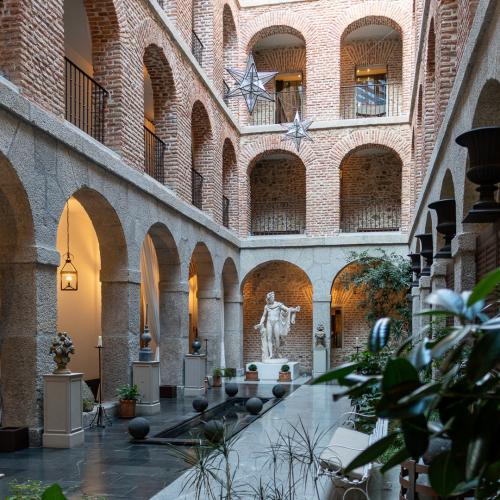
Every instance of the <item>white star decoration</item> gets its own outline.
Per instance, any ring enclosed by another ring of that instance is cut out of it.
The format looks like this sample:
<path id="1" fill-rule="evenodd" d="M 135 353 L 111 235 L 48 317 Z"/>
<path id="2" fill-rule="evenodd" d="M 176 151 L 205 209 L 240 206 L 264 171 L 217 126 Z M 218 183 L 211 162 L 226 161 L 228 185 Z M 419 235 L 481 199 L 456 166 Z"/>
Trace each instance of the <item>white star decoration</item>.
<path id="1" fill-rule="evenodd" d="M 265 99 L 270 101 L 274 101 L 274 99 L 265 88 L 265 84 L 275 77 L 278 72 L 258 72 L 252 54 L 250 54 L 245 70 L 240 70 L 236 68 L 226 68 L 226 70 L 236 82 L 236 86 L 225 96 L 229 98 L 238 95 L 242 95 L 246 102 L 249 113 L 252 114 L 256 103 L 258 99 Z"/>
<path id="2" fill-rule="evenodd" d="M 308 131 L 309 128 L 314 121 L 310 119 L 301 121 L 300 116 L 298 110 L 295 115 L 294 119 L 292 123 L 283 124 L 282 126 L 286 128 L 287 130 L 282 139 L 283 140 L 289 140 L 293 141 L 296 147 L 297 151 L 300 151 L 301 140 L 313 141 L 311 137 L 309 136 Z"/>

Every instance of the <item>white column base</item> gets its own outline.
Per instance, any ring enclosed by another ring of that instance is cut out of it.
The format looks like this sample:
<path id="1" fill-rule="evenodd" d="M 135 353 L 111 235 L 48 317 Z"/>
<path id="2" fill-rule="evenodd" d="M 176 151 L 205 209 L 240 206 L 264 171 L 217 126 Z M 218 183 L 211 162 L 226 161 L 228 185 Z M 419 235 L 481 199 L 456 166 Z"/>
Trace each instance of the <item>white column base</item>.
<path id="1" fill-rule="evenodd" d="M 74 433 L 66 434 L 54 433 L 48 432 L 44 432 L 42 439 L 43 447 L 54 448 L 72 448 L 84 444 L 84 433 L 83 429 Z"/>
<path id="2" fill-rule="evenodd" d="M 158 403 L 150 403 L 152 404 L 144 403 L 137 403 L 136 406 L 136 415 L 141 416 L 147 415 L 146 416 L 158 414 L 160 413 L 160 402 L 156 402 Z"/>

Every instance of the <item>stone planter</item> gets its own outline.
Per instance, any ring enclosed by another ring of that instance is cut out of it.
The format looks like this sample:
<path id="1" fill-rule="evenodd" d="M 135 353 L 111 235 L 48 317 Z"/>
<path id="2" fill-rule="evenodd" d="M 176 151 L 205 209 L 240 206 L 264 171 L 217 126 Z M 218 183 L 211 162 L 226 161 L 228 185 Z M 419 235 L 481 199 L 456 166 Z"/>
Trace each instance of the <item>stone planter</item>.
<path id="1" fill-rule="evenodd" d="M 291 372 L 289 371 L 286 372 L 280 371 L 278 381 L 281 382 L 291 382 Z"/>
<path id="2" fill-rule="evenodd" d="M 12 452 L 29 447 L 29 432 L 27 427 L 0 427 L 0 452 Z"/>
<path id="3" fill-rule="evenodd" d="M 119 405 L 119 414 L 120 418 L 134 418 L 136 414 L 136 400 L 120 400 Z"/>
<path id="4" fill-rule="evenodd" d="M 245 380 L 248 381 L 259 381 L 258 371 L 246 371 L 245 374 Z"/>

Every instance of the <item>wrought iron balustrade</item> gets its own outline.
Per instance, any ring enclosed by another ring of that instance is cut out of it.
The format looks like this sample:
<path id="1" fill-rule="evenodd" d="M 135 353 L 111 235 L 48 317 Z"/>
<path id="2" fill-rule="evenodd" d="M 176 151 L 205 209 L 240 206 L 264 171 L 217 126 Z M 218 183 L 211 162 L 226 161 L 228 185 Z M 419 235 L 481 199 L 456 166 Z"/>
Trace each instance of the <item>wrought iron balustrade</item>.
<path id="1" fill-rule="evenodd" d="M 249 125 L 268 125 L 292 122 L 297 111 L 299 111 L 301 117 L 303 117 L 304 111 L 304 105 L 305 91 L 303 87 L 300 88 L 293 88 L 277 92 L 270 92 L 275 102 L 261 99 L 257 101 L 253 113 L 249 118 Z"/>
<path id="2" fill-rule="evenodd" d="M 342 232 L 366 232 L 399 231 L 401 226 L 401 206 L 369 205 L 364 207 L 360 207 L 352 212 L 341 216 L 341 223 L 340 228 Z"/>
<path id="3" fill-rule="evenodd" d="M 202 200 L 203 180 L 203 176 L 197 172 L 193 167 L 191 171 L 192 183 L 192 204 L 196 207 L 202 210 Z"/>
<path id="4" fill-rule="evenodd" d="M 164 142 L 146 127 L 144 126 L 145 159 L 145 172 L 156 180 L 161 183 L 165 183 L 164 166 L 165 152 L 166 146 Z"/>
<path id="5" fill-rule="evenodd" d="M 340 112 L 341 119 L 384 117 L 398 116 L 402 114 L 402 106 L 401 83 L 369 83 L 367 84 L 341 87 L 340 98 L 341 107 Z"/>
<path id="6" fill-rule="evenodd" d="M 224 227 L 229 228 L 229 211 L 230 203 L 229 199 L 225 196 L 223 196 L 222 210 L 224 211 L 222 212 L 223 218 L 223 223 Z"/>
<path id="7" fill-rule="evenodd" d="M 108 92 L 91 77 L 69 59 L 65 57 L 65 119 L 73 124 L 100 142 L 104 144 L 105 132 L 105 111 Z"/>
<path id="8" fill-rule="evenodd" d="M 200 65 L 201 67 L 203 63 L 203 56 L 204 46 L 200 39 L 194 30 L 192 32 L 192 44 L 191 49 L 194 56 Z"/>
<path id="9" fill-rule="evenodd" d="M 305 203 L 301 208 L 300 203 L 288 202 L 256 202 L 252 203 L 251 235 L 258 235 L 303 234 L 305 230 Z"/>

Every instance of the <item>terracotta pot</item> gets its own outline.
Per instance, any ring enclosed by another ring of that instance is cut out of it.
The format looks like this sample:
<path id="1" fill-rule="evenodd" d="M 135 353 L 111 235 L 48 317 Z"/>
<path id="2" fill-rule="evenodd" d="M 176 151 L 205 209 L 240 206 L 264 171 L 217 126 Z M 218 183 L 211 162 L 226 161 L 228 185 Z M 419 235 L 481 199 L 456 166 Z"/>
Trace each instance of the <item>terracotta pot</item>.
<path id="1" fill-rule="evenodd" d="M 278 381 L 281 382 L 291 382 L 291 371 L 285 372 L 280 371 L 279 373 L 279 377 Z"/>
<path id="2" fill-rule="evenodd" d="M 215 387 L 221 387 L 222 383 L 222 379 L 221 376 L 213 376 L 212 386 Z"/>
<path id="3" fill-rule="evenodd" d="M 136 400 L 120 400 L 119 405 L 119 416 L 122 418 L 134 418 L 136 413 Z"/>
<path id="4" fill-rule="evenodd" d="M 258 371 L 246 371 L 245 374 L 245 380 L 250 381 L 259 381 L 258 375 Z"/>

